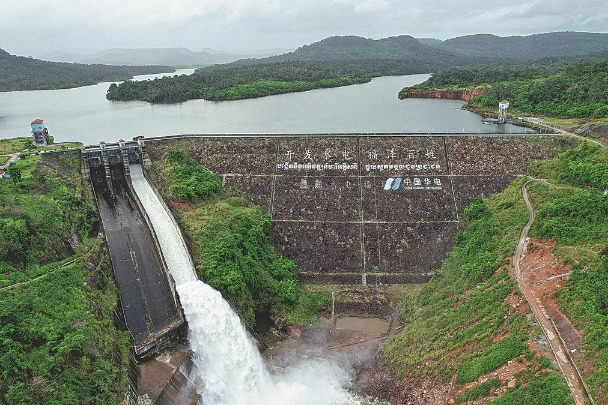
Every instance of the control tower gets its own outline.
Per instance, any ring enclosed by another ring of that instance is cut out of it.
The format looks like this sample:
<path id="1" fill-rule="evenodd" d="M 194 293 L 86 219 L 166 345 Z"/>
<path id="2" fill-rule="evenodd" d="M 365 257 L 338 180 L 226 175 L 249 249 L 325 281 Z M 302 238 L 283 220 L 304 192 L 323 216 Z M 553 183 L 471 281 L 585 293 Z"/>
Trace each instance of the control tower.
<path id="1" fill-rule="evenodd" d="M 498 123 L 498 124 L 502 124 L 506 123 L 507 111 L 509 107 L 509 101 L 507 100 L 503 100 L 499 102 L 499 104 Z"/>
<path id="2" fill-rule="evenodd" d="M 41 146 L 47 146 L 49 140 L 48 129 L 44 125 L 44 121 L 41 119 L 35 119 L 31 124 L 33 141 L 33 145 L 38 147 Z"/>

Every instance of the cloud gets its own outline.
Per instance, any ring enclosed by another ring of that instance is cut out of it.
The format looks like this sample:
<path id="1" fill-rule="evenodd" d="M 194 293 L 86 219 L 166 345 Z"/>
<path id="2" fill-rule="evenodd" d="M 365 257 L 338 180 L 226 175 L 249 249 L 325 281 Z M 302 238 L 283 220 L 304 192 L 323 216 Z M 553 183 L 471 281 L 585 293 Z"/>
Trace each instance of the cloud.
<path id="1" fill-rule="evenodd" d="M 33 49 L 58 49 L 72 47 L 92 48 L 182 46 L 197 50 L 207 47 L 219 49 L 234 49 L 280 47 L 293 48 L 334 35 L 357 35 L 374 38 L 406 34 L 421 37 L 433 37 L 443 39 L 474 33 L 491 33 L 504 36 L 568 30 L 575 31 L 605 32 L 608 25 L 608 3 L 603 0 L 514 0 L 502 3 L 473 0 L 458 2 L 451 0 L 168 0 L 24 0 L 0 0 L 3 4 L 0 16 L 0 46 L 15 53 L 26 54 Z"/>
<path id="2" fill-rule="evenodd" d="M 333 0 L 333 3 L 339 5 L 346 5 L 352 7 L 353 10 L 358 13 L 364 13 L 371 12 L 384 11 L 388 10 L 390 5 L 391 5 L 391 1 L 387 0 Z"/>

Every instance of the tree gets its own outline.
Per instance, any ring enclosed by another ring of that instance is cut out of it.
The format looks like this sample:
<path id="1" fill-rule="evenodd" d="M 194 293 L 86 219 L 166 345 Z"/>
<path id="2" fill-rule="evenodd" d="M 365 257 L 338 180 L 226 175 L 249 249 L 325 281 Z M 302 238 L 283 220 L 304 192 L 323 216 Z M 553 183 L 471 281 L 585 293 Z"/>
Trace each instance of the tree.
<path id="1" fill-rule="evenodd" d="M 7 171 L 7 172 L 11 177 L 12 180 L 15 185 L 19 182 L 20 182 L 22 178 L 22 174 L 20 169 L 14 166 L 10 166 Z"/>
<path id="2" fill-rule="evenodd" d="M 29 247 L 29 233 L 24 219 L 4 218 L 0 218 L 0 259 L 7 260 L 16 263 L 21 263 L 25 269 Z"/>

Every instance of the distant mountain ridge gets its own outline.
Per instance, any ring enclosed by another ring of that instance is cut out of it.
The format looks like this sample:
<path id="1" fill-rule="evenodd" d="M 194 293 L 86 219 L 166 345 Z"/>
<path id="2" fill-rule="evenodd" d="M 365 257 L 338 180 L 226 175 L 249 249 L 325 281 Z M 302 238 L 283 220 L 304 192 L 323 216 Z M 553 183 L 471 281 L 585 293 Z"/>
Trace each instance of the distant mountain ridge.
<path id="1" fill-rule="evenodd" d="M 474 57 L 489 57 L 508 60 L 533 60 L 548 57 L 575 56 L 608 50 L 608 34 L 604 33 L 570 32 L 554 32 L 524 36 L 517 36 L 501 37 L 489 34 L 479 34 L 463 36 L 450 39 L 431 45 L 444 50 Z"/>
<path id="2" fill-rule="evenodd" d="M 100 52 L 86 56 L 88 63 L 138 64 L 142 65 L 163 62 L 161 67 L 127 69 L 127 66 L 78 65 L 67 63 L 56 63 L 10 55 L 4 51 L 0 52 L 0 64 L 3 74 L 0 78 L 0 91 L 74 87 L 105 81 L 123 80 L 137 74 L 167 72 L 172 67 L 211 65 L 197 70 L 198 72 L 228 70 L 247 66 L 292 63 L 295 70 L 303 68 L 296 63 L 309 63 L 309 69 L 328 72 L 328 78 L 335 79 L 334 74 L 339 71 L 344 75 L 349 70 L 362 81 L 362 75 L 371 77 L 402 74 L 429 73 L 450 67 L 532 60 L 550 57 L 566 57 L 608 51 L 608 34 L 576 32 L 556 32 L 526 36 L 500 37 L 488 34 L 469 35 L 442 41 L 429 38 L 417 39 L 408 35 L 397 36 L 379 39 L 372 39 L 355 36 L 333 36 L 277 56 L 248 58 L 226 63 L 222 63 L 242 56 L 205 52 L 194 52 L 186 48 L 130 49 L 117 49 Z M 256 74 L 259 80 L 278 77 L 269 67 L 259 68 Z M 289 67 L 284 65 L 277 68 L 285 72 Z M 244 71 L 228 73 L 244 75 Z M 267 77 L 258 77 L 264 71 Z"/>
<path id="3" fill-rule="evenodd" d="M 173 72 L 176 70 L 169 66 L 124 66 L 88 65 L 72 63 L 50 62 L 32 58 L 12 55 L 0 48 L 0 91 L 32 90 L 47 89 L 70 88 L 94 84 L 108 81 L 120 81 L 128 79 L 136 75 Z"/>
<path id="4" fill-rule="evenodd" d="M 458 64 L 475 63 L 474 59 L 468 56 L 422 43 L 413 37 L 407 35 L 376 39 L 372 39 L 356 36 L 333 36 L 311 44 L 305 45 L 285 54 L 258 59 L 244 59 L 227 64 L 203 68 L 209 70 L 219 70 L 246 65 L 280 63 L 284 62 L 307 61 L 322 62 L 379 60 L 392 61 L 405 61 L 423 64 L 436 68 Z"/>
<path id="5" fill-rule="evenodd" d="M 211 65 L 229 65 L 213 67 L 219 69 L 236 66 L 291 61 L 323 61 L 377 59 L 395 60 L 407 58 L 430 60 L 436 65 L 443 66 L 447 61 L 451 65 L 466 64 L 474 62 L 481 63 L 503 60 L 527 60 L 551 57 L 572 56 L 608 50 L 608 34 L 580 32 L 555 32 L 523 36 L 514 36 L 502 37 L 490 34 L 475 34 L 448 39 L 444 41 L 432 38 L 417 38 L 407 35 L 396 36 L 379 39 L 373 39 L 356 36 L 333 36 L 298 48 L 290 53 L 280 49 L 222 52 L 207 48 L 197 53 L 187 48 L 158 48 L 112 49 L 91 53 L 53 52 L 41 58 L 46 60 L 92 64 L 129 65 L 166 65 L 176 67 L 201 67 Z"/>
<path id="6" fill-rule="evenodd" d="M 227 53 L 206 49 L 199 52 L 195 52 L 187 48 L 135 48 L 131 49 L 123 48 L 115 48 L 87 54 L 77 54 L 57 51 L 43 56 L 42 59 L 53 61 L 92 64 L 123 65 L 165 65 L 177 67 L 192 66 L 192 67 L 233 62 L 240 59 L 251 57 L 264 57 L 276 54 L 277 50 L 268 50 L 252 51 L 251 54 L 245 53 Z"/>
<path id="7" fill-rule="evenodd" d="M 575 56 L 608 50 L 608 34 L 576 32 L 556 32 L 526 36 L 501 37 L 489 34 L 478 34 L 459 37 L 443 41 L 431 38 L 416 38 L 406 35 L 377 39 L 373 39 L 356 36 L 333 36 L 298 48 L 292 52 L 264 58 L 239 60 L 231 63 L 204 68 L 211 70 L 221 70 L 238 66 L 296 61 L 339 61 L 372 60 L 401 61 L 406 60 L 440 68 L 451 66 L 492 63 L 508 60 L 521 61 L 552 57 Z"/>

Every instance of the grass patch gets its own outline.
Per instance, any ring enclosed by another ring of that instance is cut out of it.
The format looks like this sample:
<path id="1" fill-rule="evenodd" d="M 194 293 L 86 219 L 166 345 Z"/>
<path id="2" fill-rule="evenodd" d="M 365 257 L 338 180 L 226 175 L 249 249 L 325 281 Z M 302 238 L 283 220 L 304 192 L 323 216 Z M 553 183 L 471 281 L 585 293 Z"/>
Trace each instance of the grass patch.
<path id="1" fill-rule="evenodd" d="M 456 384 L 462 384 L 472 382 L 476 380 L 480 376 L 495 370 L 507 363 L 510 359 L 515 358 L 525 353 L 528 349 L 525 340 L 525 335 L 522 340 L 521 337 L 511 335 L 495 344 L 480 354 L 474 359 L 461 363 L 457 369 L 457 373 Z"/>
<path id="2" fill-rule="evenodd" d="M 553 374 L 543 376 L 539 376 L 535 377 L 525 385 L 510 389 L 500 397 L 489 403 L 493 405 L 547 405 L 551 404 L 570 405 L 574 404 L 574 401 L 570 394 L 569 388 L 560 376 Z"/>
<path id="3" fill-rule="evenodd" d="M 492 379 L 477 385 L 471 389 L 467 391 L 464 395 L 456 398 L 455 403 L 460 404 L 466 403 L 470 401 L 474 401 L 480 398 L 485 397 L 489 395 L 491 390 L 500 387 L 500 380 L 495 378 Z"/>
<path id="4" fill-rule="evenodd" d="M 30 147 L 32 142 L 32 137 L 20 137 L 18 138 L 4 139 L 0 139 L 0 154 L 10 154 L 22 151 L 22 150 Z"/>

